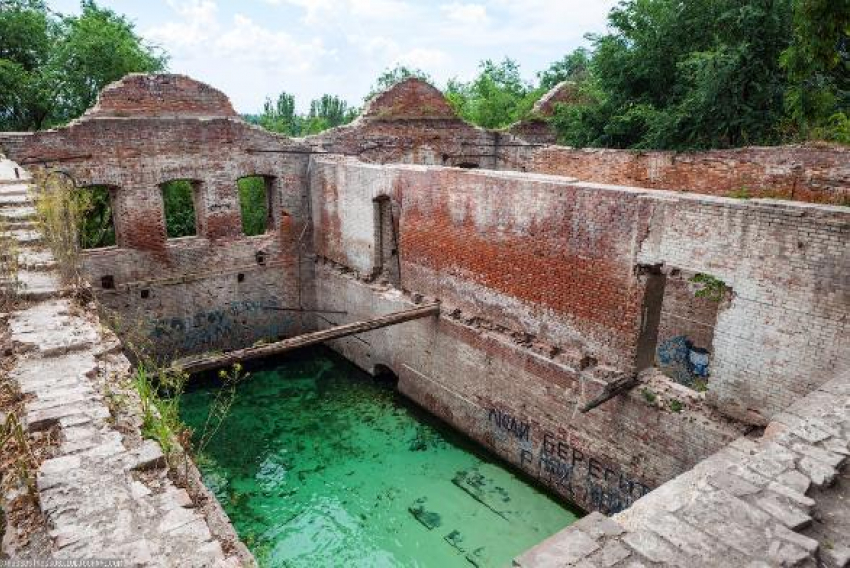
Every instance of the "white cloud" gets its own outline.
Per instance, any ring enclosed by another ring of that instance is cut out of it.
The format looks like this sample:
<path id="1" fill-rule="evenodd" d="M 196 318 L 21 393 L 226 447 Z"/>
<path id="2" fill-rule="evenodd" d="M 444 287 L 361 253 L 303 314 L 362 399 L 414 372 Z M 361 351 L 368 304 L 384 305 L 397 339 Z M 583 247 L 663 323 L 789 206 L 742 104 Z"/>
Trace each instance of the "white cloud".
<path id="1" fill-rule="evenodd" d="M 447 4 L 440 6 L 440 10 L 448 20 L 460 24 L 475 25 L 486 24 L 489 20 L 486 6 L 479 4 L 467 4 L 455 2 L 456 3 Z"/>
<path id="2" fill-rule="evenodd" d="M 263 26 L 241 13 L 234 14 L 229 25 L 223 25 L 218 16 L 218 5 L 211 0 L 168 0 L 168 5 L 175 11 L 179 18 L 146 31 L 145 36 L 162 45 L 177 56 L 184 55 L 202 56 L 214 60 L 223 58 L 230 61 L 260 63 L 273 66 L 301 70 L 307 70 L 328 53 L 319 37 L 304 41 L 298 41 L 286 32 L 273 30 Z"/>
<path id="3" fill-rule="evenodd" d="M 160 44 L 171 56 L 170 69 L 210 83 L 227 93 L 241 112 L 258 111 L 264 99 L 285 90 L 295 95 L 300 109 L 307 108 L 310 100 L 326 93 L 337 94 L 358 105 L 381 71 L 396 64 L 418 67 L 430 74 L 439 85 L 454 76 L 467 80 L 476 74 L 479 61 L 510 56 L 519 62 L 526 79 L 584 42 L 584 33 L 604 31 L 607 12 L 619 0 L 444 0 L 434 1 L 398 0 L 147 0 L 138 3 L 125 0 L 98 0 L 139 23 L 137 27 L 147 40 Z M 77 0 L 47 0 L 53 9 L 79 11 Z"/>
<path id="4" fill-rule="evenodd" d="M 424 70 L 431 70 L 444 68 L 450 64 L 451 60 L 451 55 L 442 50 L 438 49 L 414 48 L 399 55 L 392 64 L 399 64 Z"/>

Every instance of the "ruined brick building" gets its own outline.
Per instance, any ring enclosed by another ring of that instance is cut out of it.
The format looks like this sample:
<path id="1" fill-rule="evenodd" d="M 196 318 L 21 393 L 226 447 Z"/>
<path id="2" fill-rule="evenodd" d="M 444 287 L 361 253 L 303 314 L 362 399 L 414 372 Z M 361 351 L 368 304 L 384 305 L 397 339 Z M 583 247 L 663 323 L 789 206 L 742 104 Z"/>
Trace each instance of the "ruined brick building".
<path id="1" fill-rule="evenodd" d="M 159 350 L 170 356 L 234 349 L 405 309 L 429 299 L 441 302 L 441 315 L 332 342 L 332 347 L 369 372 L 392 371 L 402 393 L 566 498 L 588 510 L 614 515 L 739 438 L 769 425 L 782 411 L 850 372 L 850 210 L 837 204 L 850 200 L 850 152 L 845 148 L 752 148 L 691 154 L 573 149 L 555 145 L 541 118 L 496 133 L 460 121 L 439 91 L 419 80 L 407 80 L 373 99 L 356 122 L 306 139 L 290 139 L 245 123 L 219 90 L 178 75 L 131 75 L 105 89 L 95 107 L 65 128 L 33 134 L 0 135 L 6 155 L 30 170 L 60 169 L 80 187 L 109 186 L 118 245 L 85 252 L 85 272 L 101 302 L 143 325 Z M 175 179 L 193 182 L 197 236 L 167 239 L 160 186 Z M 236 181 L 247 176 L 263 176 L 270 208 L 266 233 L 243 235 Z M 581 412 L 615 383 L 639 374 L 643 383 L 586 412 Z M 675 398 L 688 412 L 648 402 Z M 751 195 L 785 199 L 730 199 L 744 187 Z"/>

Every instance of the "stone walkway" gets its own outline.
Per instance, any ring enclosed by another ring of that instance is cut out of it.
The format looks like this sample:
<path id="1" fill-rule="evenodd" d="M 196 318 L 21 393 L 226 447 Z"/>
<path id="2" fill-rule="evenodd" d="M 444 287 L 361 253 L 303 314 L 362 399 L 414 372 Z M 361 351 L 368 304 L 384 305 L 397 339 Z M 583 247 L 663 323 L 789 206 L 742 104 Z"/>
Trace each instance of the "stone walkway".
<path id="1" fill-rule="evenodd" d="M 0 214 L 20 246 L 22 295 L 30 303 L 9 316 L 9 327 L 21 353 L 11 375 L 27 398 L 24 421 L 30 432 L 58 426 L 60 438 L 56 455 L 42 464 L 36 476 L 41 508 L 52 530 L 55 558 L 115 558 L 124 560 L 127 566 L 229 567 L 242 565 L 236 556 L 226 557 L 220 541 L 214 538 L 203 515 L 195 508 L 187 492 L 176 487 L 168 477 L 163 455 L 158 443 L 119 433 L 108 402 L 112 382 L 127 374 L 129 365 L 115 337 L 101 329 L 98 319 L 64 298 L 51 254 L 38 247 L 40 239 L 31 220 L 35 212 L 28 198 L 25 174 L 18 170 L 23 179 L 14 178 L 15 165 L 4 159 L 0 163 Z"/>
<path id="2" fill-rule="evenodd" d="M 850 484 L 834 483 L 845 467 L 850 446 L 850 375 L 832 380 L 776 417 L 758 442 L 742 437 L 688 471 L 646 495 L 627 510 L 609 519 L 595 512 L 518 557 L 513 565 L 524 568 L 577 567 L 591 568 L 659 566 L 704 567 L 767 567 L 771 566 L 840 567 L 850 565 L 850 493 Z"/>

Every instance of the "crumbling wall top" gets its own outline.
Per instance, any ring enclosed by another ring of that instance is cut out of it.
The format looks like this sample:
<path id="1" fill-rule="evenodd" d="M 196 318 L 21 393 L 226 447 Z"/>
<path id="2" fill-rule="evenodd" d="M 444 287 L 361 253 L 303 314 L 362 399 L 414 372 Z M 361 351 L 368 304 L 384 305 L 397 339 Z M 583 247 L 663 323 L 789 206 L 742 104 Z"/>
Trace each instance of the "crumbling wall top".
<path id="1" fill-rule="evenodd" d="M 369 119 L 413 119 L 417 118 L 440 119 L 454 119 L 458 118 L 448 101 L 440 91 L 425 81 L 417 78 L 409 78 L 376 95 L 366 104 L 362 117 Z"/>
<path id="2" fill-rule="evenodd" d="M 130 74 L 104 88 L 99 95 L 97 104 L 84 115 L 85 118 L 163 117 L 170 116 L 209 117 L 238 117 L 227 96 L 217 89 L 183 75 L 169 74 Z"/>
<path id="3" fill-rule="evenodd" d="M 573 104 L 582 102 L 583 97 L 579 92 L 577 85 L 573 82 L 569 81 L 563 81 L 555 86 L 536 102 L 532 111 L 533 115 L 541 117 L 550 117 L 554 115 L 556 104 Z"/>

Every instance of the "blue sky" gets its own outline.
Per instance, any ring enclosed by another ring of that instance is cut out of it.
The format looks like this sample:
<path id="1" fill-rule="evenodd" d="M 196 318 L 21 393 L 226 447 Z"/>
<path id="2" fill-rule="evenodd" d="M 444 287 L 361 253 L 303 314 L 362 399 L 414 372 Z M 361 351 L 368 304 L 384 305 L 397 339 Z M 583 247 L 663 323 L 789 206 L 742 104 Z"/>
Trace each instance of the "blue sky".
<path id="1" fill-rule="evenodd" d="M 380 72 L 399 63 L 422 68 L 430 74 L 441 87 L 451 76 L 466 80 L 475 74 L 479 61 L 488 58 L 498 60 L 508 55 L 519 62 L 527 79 L 577 46 L 586 44 L 584 33 L 605 31 L 607 11 L 616 4 L 617 0 L 487 0 L 419 2 L 408 0 L 98 0 L 102 4 L 128 16 L 144 38 L 165 48 L 171 54 L 170 70 L 208 82 L 228 94 L 239 112 L 258 112 L 265 98 L 285 90 L 295 95 L 299 109 L 304 110 L 312 99 L 324 93 L 338 94 L 358 106 Z M 47 0 L 52 10 L 70 14 L 79 11 L 79 0 Z"/>

